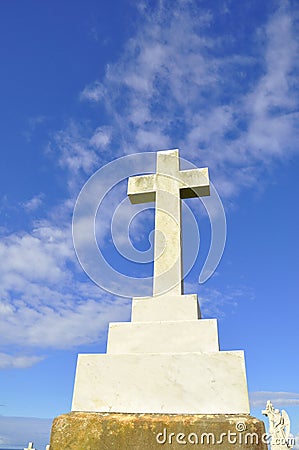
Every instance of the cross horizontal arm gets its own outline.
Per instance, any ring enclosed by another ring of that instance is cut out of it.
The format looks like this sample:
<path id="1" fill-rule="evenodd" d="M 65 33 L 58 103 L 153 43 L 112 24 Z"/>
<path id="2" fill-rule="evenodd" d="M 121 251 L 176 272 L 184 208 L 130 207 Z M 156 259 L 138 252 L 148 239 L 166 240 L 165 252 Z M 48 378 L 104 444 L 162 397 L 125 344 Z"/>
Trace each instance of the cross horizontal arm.
<path id="1" fill-rule="evenodd" d="M 155 201 L 155 174 L 149 174 L 151 175 L 146 175 L 130 177 L 128 181 L 128 186 L 127 193 L 132 204 L 137 204 Z"/>
<path id="2" fill-rule="evenodd" d="M 180 180 L 182 184 L 180 187 L 180 196 L 182 199 L 198 197 L 205 196 L 210 196 L 210 188 L 208 168 L 203 168 L 201 169 L 194 169 L 182 171 L 179 172 Z"/>

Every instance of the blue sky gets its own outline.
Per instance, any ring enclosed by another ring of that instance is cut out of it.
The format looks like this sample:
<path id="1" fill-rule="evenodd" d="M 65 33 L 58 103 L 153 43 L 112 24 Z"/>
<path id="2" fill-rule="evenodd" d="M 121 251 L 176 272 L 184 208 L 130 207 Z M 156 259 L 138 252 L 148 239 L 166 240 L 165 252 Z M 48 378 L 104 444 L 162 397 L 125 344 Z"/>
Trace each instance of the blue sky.
<path id="1" fill-rule="evenodd" d="M 227 241 L 224 254 L 215 274 L 202 286 L 197 281 L 210 244 L 209 224 L 198 199 L 187 203 L 199 219 L 201 245 L 199 256 L 186 281 L 186 291 L 198 293 L 204 317 L 216 317 L 219 322 L 220 346 L 223 350 L 244 349 L 253 416 L 262 417 L 260 412 L 268 399 L 290 413 L 292 433 L 299 434 L 298 336 L 298 185 L 298 4 L 294 1 L 159 1 L 52 1 L 2 2 L 0 8 L 1 103 L 0 132 L 1 163 L 0 170 L 0 294 L 0 331 L 0 448 L 33 440 L 39 449 L 48 442 L 51 418 L 70 410 L 77 353 L 83 352 L 104 352 L 109 321 L 130 320 L 130 299 L 115 296 L 95 285 L 82 270 L 76 258 L 71 233 L 72 213 L 76 199 L 83 185 L 96 170 L 120 156 L 179 147 L 181 156 L 199 167 L 209 166 L 211 178 L 223 202 L 227 220 Z M 114 263 L 108 224 L 111 211 L 125 196 L 124 181 L 111 195 L 99 217 L 99 241 Z M 135 244 L 141 251 L 148 247 L 147 235 L 152 227 L 153 213 L 149 212 L 138 219 L 130 234 Z M 135 274 L 151 269 L 134 266 Z"/>

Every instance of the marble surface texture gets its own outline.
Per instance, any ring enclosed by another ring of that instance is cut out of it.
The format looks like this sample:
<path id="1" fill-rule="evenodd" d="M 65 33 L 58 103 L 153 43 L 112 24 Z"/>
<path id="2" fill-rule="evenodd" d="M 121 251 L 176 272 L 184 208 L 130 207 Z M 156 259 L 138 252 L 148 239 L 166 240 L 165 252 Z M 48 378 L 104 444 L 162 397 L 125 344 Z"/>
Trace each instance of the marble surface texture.
<path id="1" fill-rule="evenodd" d="M 133 298 L 131 321 L 134 322 L 168 321 L 193 320 L 199 319 L 201 315 L 196 294 L 190 294 L 186 295 L 166 295 L 154 297 L 140 297 Z"/>
<path id="2" fill-rule="evenodd" d="M 200 352 L 178 353 L 116 354 L 79 354 L 77 368 L 72 411 L 79 411 L 137 413 L 199 414 L 232 414 L 249 413 L 249 407 L 243 351 L 233 351 L 231 352 L 214 352 L 206 353 Z"/>
<path id="3" fill-rule="evenodd" d="M 109 327 L 107 349 L 107 353 L 112 354 L 135 353 L 163 353 L 210 352 L 214 352 L 219 350 L 217 323 L 216 319 L 207 319 L 203 320 L 175 321 L 157 321 L 151 322 L 111 323 Z"/>

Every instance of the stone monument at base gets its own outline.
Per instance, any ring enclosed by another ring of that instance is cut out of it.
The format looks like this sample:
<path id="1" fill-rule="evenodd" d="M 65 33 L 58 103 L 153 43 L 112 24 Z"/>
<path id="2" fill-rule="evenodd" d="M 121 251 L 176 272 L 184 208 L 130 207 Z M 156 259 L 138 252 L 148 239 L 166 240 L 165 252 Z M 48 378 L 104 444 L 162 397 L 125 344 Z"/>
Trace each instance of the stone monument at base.
<path id="1" fill-rule="evenodd" d="M 183 295 L 182 284 L 181 229 L 181 199 L 209 195 L 208 169 L 180 170 L 178 150 L 157 152 L 157 169 L 155 174 L 129 178 L 128 194 L 132 203 L 156 201 L 153 297 L 133 298 L 131 323 L 110 323 L 106 354 L 80 354 L 78 358 L 71 413 L 57 417 L 53 423 L 50 446 L 50 450 L 153 449 L 166 445 L 170 448 L 193 447 L 196 443 L 204 449 L 225 448 L 244 449 L 267 449 L 267 445 L 261 441 L 265 424 L 250 416 L 244 356 L 243 351 L 219 351 L 217 319 L 202 319 L 196 294 Z"/>

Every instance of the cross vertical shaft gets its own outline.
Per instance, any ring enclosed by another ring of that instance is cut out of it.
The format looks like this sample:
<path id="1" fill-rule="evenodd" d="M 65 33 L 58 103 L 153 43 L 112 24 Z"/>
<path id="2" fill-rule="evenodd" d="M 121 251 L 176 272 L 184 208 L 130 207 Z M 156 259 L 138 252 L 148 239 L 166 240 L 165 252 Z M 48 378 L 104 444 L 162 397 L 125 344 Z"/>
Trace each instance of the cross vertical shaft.
<path id="1" fill-rule="evenodd" d="M 181 295 L 183 290 L 183 284 L 181 244 L 181 202 L 177 174 L 179 170 L 179 161 L 175 152 L 168 154 L 164 152 L 157 153 L 156 200 L 155 228 L 154 261 L 153 294 L 155 296 L 165 292 Z"/>

